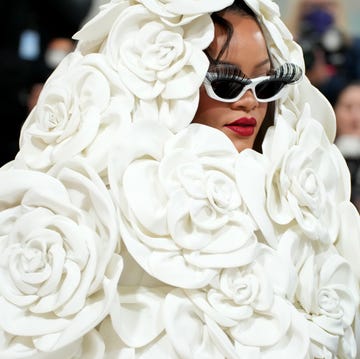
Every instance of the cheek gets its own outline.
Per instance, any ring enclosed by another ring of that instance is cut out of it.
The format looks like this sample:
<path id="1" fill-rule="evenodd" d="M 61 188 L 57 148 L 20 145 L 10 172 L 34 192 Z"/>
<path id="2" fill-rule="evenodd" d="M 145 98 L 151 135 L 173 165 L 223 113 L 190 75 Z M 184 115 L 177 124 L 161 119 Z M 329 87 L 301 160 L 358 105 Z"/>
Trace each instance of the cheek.
<path id="1" fill-rule="evenodd" d="M 259 129 L 264 121 L 268 108 L 268 103 L 259 103 L 258 110 L 257 120 L 259 125 Z"/>
<path id="2" fill-rule="evenodd" d="M 200 87 L 200 93 L 199 102 L 197 111 L 192 122 L 208 125 L 214 127 L 216 127 L 215 119 L 217 119 L 219 114 L 223 111 L 223 105 L 219 102 L 208 97 L 203 87 Z"/>

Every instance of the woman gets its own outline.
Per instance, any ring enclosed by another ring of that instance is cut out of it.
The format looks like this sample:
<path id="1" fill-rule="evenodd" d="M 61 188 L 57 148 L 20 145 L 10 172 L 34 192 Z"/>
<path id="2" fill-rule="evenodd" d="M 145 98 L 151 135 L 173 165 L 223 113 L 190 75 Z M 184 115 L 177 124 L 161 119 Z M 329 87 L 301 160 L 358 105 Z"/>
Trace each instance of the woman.
<path id="1" fill-rule="evenodd" d="M 278 87 L 279 93 L 274 92 L 274 96 L 264 100 L 256 97 L 256 92 L 263 86 L 262 91 L 266 91 L 265 83 L 257 85 L 252 92 L 248 90 L 239 97 L 229 103 L 228 99 L 215 98 L 206 90 L 217 85 L 218 91 L 222 91 L 220 81 L 226 82 L 223 86 L 228 88 L 232 83 L 234 96 L 236 92 L 237 81 L 244 86 L 251 83 L 249 79 L 254 79 L 274 74 L 272 63 L 261 28 L 252 10 L 244 3 L 240 5 L 236 2 L 231 6 L 219 13 L 214 13 L 212 17 L 216 25 L 215 30 L 215 39 L 206 51 L 211 64 L 207 76 L 208 86 L 203 86 L 200 90 L 200 101 L 193 122 L 205 124 L 221 130 L 230 138 L 239 152 L 246 148 L 254 148 L 260 152 L 263 138 L 267 128 L 273 124 L 274 104 L 275 96 L 281 97 L 280 92 L 287 84 L 299 80 L 301 75 L 301 68 L 294 65 L 289 73 L 283 73 L 277 84 L 274 77 L 270 86 Z"/>
<path id="2" fill-rule="evenodd" d="M 75 36 L 79 41 L 77 49 L 61 63 L 45 85 L 36 106 L 23 125 L 18 156 L 0 171 L 1 225 L 0 358 L 266 358 L 355 358 L 360 273 L 358 261 L 360 231 L 358 214 L 349 200 L 349 175 L 343 158 L 334 145 L 335 119 L 330 105 L 303 75 L 302 53 L 281 21 L 276 4 L 269 0 L 223 1 L 146 0 L 141 2 L 112 1 Z"/>

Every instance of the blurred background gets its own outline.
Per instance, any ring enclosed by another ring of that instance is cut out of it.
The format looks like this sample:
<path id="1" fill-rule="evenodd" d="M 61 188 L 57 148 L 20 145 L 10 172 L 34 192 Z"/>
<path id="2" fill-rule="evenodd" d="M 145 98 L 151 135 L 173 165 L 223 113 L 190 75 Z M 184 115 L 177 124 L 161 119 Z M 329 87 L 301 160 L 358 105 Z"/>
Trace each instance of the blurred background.
<path id="1" fill-rule="evenodd" d="M 0 2 L 0 70 L 2 93 L 0 97 L 0 114 L 3 128 L 0 132 L 1 149 L 0 154 L 0 166 L 14 159 L 17 152 L 21 126 L 36 103 L 40 92 L 45 81 L 58 64 L 76 45 L 71 36 L 99 11 L 99 7 L 109 0 L 14 0 Z M 307 75 L 312 83 L 326 96 L 336 111 L 338 130 L 336 142 L 347 161 L 351 170 L 353 190 L 354 202 L 358 201 L 360 206 L 360 20 L 360 0 L 274 0 L 279 5 L 283 20 L 292 33 L 295 39 L 303 48 Z"/>
<path id="2" fill-rule="evenodd" d="M 356 34 L 360 35 L 360 23 L 359 19 L 360 13 L 360 0 L 341 0 L 341 4 L 342 2 L 346 13 L 346 17 L 348 22 L 348 28 L 351 33 L 355 35 Z M 283 19 L 289 19 L 294 11 L 295 11 L 294 7 L 297 1 L 295 0 L 274 0 L 279 5 Z"/>

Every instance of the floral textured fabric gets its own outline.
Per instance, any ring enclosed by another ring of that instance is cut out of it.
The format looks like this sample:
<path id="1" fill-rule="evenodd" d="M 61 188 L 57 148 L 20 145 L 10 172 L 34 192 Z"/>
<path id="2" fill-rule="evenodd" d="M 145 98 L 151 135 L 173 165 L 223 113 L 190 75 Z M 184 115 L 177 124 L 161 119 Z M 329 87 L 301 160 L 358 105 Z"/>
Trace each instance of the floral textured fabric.
<path id="1" fill-rule="evenodd" d="M 20 149 L 15 159 L 0 169 L 0 359 L 30 358 L 45 359 L 155 359 L 216 359 L 331 358 L 354 359 L 360 356 L 360 226 L 359 215 L 350 201 L 350 177 L 345 161 L 334 143 L 335 117 L 328 101 L 304 78 L 290 89 L 287 96 L 277 101 L 274 125 L 266 132 L 262 155 L 248 148 L 239 154 L 226 134 L 210 127 L 191 123 L 197 108 L 200 88 L 209 65 L 205 52 L 214 37 L 214 27 L 210 14 L 231 5 L 232 0 L 110 0 L 74 37 L 78 42 L 77 48 L 62 61 L 47 81 L 36 106 L 26 120 L 21 132 Z M 245 0 L 259 18 L 275 66 L 291 61 L 304 69 L 302 52 L 281 20 L 278 6 L 271 0 Z"/>

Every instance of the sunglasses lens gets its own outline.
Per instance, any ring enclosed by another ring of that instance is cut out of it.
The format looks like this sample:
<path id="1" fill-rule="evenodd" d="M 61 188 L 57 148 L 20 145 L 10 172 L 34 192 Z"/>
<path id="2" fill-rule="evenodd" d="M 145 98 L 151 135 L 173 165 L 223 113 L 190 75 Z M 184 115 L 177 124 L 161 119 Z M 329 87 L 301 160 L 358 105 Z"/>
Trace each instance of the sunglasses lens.
<path id="1" fill-rule="evenodd" d="M 285 84 L 284 82 L 280 80 L 276 80 L 272 79 L 273 80 L 265 80 L 256 85 L 255 89 L 257 97 L 261 100 L 265 100 L 273 97 L 277 94 L 284 88 Z"/>
<path id="2" fill-rule="evenodd" d="M 239 94 L 242 90 L 244 88 L 244 84 L 238 83 L 240 82 L 225 80 L 217 80 L 211 82 L 211 85 L 215 94 L 221 98 L 226 100 L 234 98 L 239 95 Z"/>

